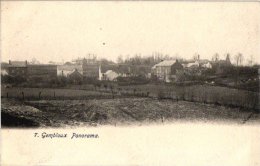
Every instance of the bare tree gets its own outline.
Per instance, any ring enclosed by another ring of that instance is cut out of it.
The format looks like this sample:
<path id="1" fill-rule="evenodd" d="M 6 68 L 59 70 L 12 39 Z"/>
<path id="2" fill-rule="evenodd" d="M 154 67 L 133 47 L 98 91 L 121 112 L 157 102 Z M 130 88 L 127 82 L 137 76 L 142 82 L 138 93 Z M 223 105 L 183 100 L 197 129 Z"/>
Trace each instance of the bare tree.
<path id="1" fill-rule="evenodd" d="M 167 53 L 166 56 L 165 54 L 163 59 L 168 60 L 172 59 L 171 58 Z"/>
<path id="2" fill-rule="evenodd" d="M 123 63 L 123 59 L 122 55 L 119 55 L 117 58 L 117 63 Z"/>
<path id="3" fill-rule="evenodd" d="M 32 58 L 31 62 L 29 63 L 34 64 L 40 64 L 40 63 L 36 58 Z"/>
<path id="4" fill-rule="evenodd" d="M 236 87 L 238 84 L 239 74 L 239 70 L 238 66 L 242 64 L 243 60 L 243 55 L 240 53 L 238 53 L 238 54 L 234 56 L 235 62 L 237 67 L 236 78 Z"/>
<path id="5" fill-rule="evenodd" d="M 254 62 L 253 55 L 250 55 L 250 56 L 247 61 L 248 61 L 248 65 L 251 66 L 253 65 L 253 60 Z"/>
<path id="6" fill-rule="evenodd" d="M 219 55 L 220 54 L 216 53 L 212 56 L 212 61 L 218 61 L 219 59 Z"/>
<path id="7" fill-rule="evenodd" d="M 240 53 L 238 53 L 238 54 L 234 56 L 235 62 L 237 66 L 242 65 L 243 59 L 244 59 L 242 54 Z"/>
<path id="8" fill-rule="evenodd" d="M 173 60 L 180 59 L 181 59 L 178 53 L 175 53 L 172 57 Z"/>
<path id="9" fill-rule="evenodd" d="M 193 56 L 193 60 L 199 60 L 200 59 L 200 55 L 197 53 L 196 52 Z"/>

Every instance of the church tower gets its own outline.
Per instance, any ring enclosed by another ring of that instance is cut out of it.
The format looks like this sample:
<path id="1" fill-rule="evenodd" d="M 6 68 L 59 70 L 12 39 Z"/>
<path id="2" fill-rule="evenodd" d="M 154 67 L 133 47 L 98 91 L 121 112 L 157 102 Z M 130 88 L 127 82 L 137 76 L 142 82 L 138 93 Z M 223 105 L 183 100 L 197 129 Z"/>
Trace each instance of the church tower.
<path id="1" fill-rule="evenodd" d="M 230 58 L 230 54 L 227 54 L 226 59 L 226 63 L 231 64 Z"/>

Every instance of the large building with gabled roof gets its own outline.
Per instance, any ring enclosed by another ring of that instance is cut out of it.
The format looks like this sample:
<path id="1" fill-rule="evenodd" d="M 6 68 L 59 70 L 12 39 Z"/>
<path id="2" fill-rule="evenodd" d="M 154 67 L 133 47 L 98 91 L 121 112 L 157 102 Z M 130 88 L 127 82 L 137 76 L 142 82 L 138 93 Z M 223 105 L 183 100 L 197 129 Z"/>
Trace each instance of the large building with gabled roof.
<path id="1" fill-rule="evenodd" d="M 165 60 L 157 64 L 152 67 L 152 74 L 154 75 L 160 80 L 167 82 L 171 82 L 171 76 L 177 74 L 175 73 L 179 70 L 182 70 L 183 68 L 182 64 L 177 60 Z"/>

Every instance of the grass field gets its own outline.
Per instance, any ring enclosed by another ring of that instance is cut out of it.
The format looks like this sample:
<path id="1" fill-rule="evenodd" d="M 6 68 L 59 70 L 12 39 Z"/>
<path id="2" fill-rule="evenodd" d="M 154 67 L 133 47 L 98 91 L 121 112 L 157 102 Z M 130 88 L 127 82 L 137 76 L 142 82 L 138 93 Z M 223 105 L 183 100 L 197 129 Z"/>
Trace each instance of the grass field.
<path id="1" fill-rule="evenodd" d="M 4 98 L 13 98 L 29 100 L 50 99 L 84 99 L 103 98 L 112 98 L 113 96 L 109 93 L 104 93 L 92 90 L 85 90 L 71 89 L 43 88 L 19 88 L 13 87 L 15 88 L 2 88 L 1 91 L 1 97 Z"/>
<path id="2" fill-rule="evenodd" d="M 28 100 L 37 100 L 44 99 L 48 100 L 53 99 L 59 100 L 72 99 L 74 100 L 79 99 L 96 99 L 128 97 L 145 97 L 161 99 L 167 99 L 187 101 L 220 105 L 232 107 L 243 107 L 243 108 L 259 110 L 260 109 L 259 102 L 259 93 L 248 91 L 215 86 L 203 85 L 182 86 L 157 84 L 148 84 L 144 85 L 120 86 L 116 86 L 112 89 L 103 87 L 94 89 L 95 88 L 81 89 L 69 89 L 47 88 L 19 88 L 15 87 L 11 88 L 1 88 L 1 98 L 14 98 Z"/>
<path id="3" fill-rule="evenodd" d="M 140 125 L 150 123 L 162 123 L 180 121 L 199 121 L 212 122 L 217 121 L 243 123 L 256 122 L 260 120 L 259 109 L 258 94 L 252 92 L 220 87 L 200 85 L 189 86 L 183 87 L 179 86 L 157 85 L 147 84 L 149 85 L 141 85 L 107 88 L 85 89 L 31 88 L 20 88 L 14 87 L 1 89 L 1 96 L 2 126 L 17 127 L 25 126 L 34 127 L 41 127 L 48 126 L 52 127 L 90 125 L 122 125 L 136 124 Z"/>
<path id="4" fill-rule="evenodd" d="M 149 95 L 161 99 L 166 99 L 183 100 L 187 101 L 205 103 L 221 105 L 229 106 L 234 107 L 242 107 L 250 109 L 255 109 L 260 110 L 259 101 L 259 93 L 243 90 L 235 89 L 224 87 L 205 85 L 180 86 L 168 85 L 158 85 L 148 84 L 146 85 L 142 85 L 128 86 L 120 87 L 124 90 L 132 91 L 136 90 L 136 92 L 142 92 L 146 93 L 149 92 Z"/>

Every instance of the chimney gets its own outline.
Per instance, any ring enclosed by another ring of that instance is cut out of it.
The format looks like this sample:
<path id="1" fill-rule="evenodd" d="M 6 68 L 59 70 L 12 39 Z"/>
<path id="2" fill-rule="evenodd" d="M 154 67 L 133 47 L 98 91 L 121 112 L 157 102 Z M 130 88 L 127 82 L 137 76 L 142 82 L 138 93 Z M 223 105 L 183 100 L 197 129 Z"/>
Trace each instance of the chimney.
<path id="1" fill-rule="evenodd" d="M 27 59 L 25 62 L 26 66 L 27 64 Z"/>
<path id="2" fill-rule="evenodd" d="M 11 65 L 11 60 L 9 60 L 9 65 Z"/>

